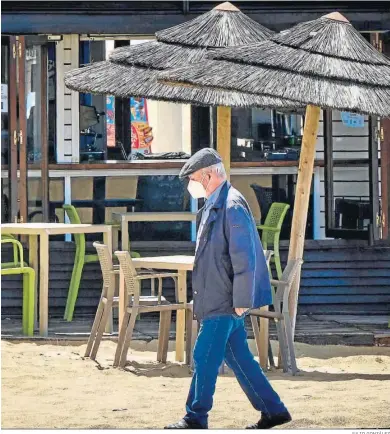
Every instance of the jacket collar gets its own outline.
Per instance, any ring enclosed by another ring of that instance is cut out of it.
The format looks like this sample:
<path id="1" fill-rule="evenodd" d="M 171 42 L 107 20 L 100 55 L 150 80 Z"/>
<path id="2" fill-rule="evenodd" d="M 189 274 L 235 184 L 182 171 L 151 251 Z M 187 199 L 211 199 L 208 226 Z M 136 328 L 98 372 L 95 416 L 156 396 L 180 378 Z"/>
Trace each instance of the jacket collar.
<path id="1" fill-rule="evenodd" d="M 212 208 L 217 209 L 221 208 L 224 204 L 226 201 L 227 196 L 230 188 L 231 188 L 231 185 L 229 181 L 226 181 L 220 192 L 218 199 L 217 199 Z"/>

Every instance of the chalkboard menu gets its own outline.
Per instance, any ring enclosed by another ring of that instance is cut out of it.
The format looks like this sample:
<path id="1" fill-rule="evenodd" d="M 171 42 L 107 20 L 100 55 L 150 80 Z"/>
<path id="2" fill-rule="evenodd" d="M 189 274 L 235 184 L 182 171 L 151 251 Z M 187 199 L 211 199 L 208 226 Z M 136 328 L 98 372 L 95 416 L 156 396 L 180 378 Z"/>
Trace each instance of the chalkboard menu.
<path id="1" fill-rule="evenodd" d="M 138 206 L 137 211 L 144 212 L 161 212 L 184 211 L 190 211 L 190 198 L 186 188 L 186 183 L 182 182 L 177 176 L 171 175 L 159 175 L 157 176 L 140 176 L 138 180 L 137 195 L 137 199 L 141 199 L 142 203 Z M 150 223 L 144 222 L 130 223 L 129 229 L 131 240 L 146 241 L 167 241 L 171 240 L 190 241 L 191 237 L 191 222 L 156 222 Z"/>

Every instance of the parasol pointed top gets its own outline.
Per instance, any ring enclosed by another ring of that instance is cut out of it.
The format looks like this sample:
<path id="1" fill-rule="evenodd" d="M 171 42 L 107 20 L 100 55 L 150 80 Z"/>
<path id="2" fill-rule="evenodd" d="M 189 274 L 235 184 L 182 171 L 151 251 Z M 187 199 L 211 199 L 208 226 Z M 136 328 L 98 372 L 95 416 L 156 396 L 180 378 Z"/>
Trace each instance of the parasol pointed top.
<path id="1" fill-rule="evenodd" d="M 253 20 L 244 14 L 235 6 L 229 2 L 225 2 L 220 4 L 213 9 L 191 20 L 170 28 L 156 32 L 157 41 L 169 44 L 174 44 L 183 46 L 201 48 L 223 48 L 249 44 L 266 40 L 275 33 Z"/>
<path id="2" fill-rule="evenodd" d="M 334 12 L 333 12 L 323 16 L 323 18 L 331 19 L 331 20 L 343 22 L 348 23 L 350 23 L 348 19 L 340 13 L 336 11 Z"/>
<path id="3" fill-rule="evenodd" d="M 239 12 L 240 10 L 235 6 L 232 3 L 228 2 L 224 2 L 215 7 L 214 10 L 226 11 L 233 12 Z"/>

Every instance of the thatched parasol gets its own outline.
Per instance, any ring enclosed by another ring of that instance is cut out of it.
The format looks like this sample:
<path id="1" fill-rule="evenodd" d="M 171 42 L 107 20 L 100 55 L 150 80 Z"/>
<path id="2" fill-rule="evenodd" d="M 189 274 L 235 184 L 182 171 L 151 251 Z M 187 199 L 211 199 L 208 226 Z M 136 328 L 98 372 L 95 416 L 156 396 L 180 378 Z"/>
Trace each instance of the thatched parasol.
<path id="1" fill-rule="evenodd" d="M 335 12 L 315 20 L 300 24 L 273 37 L 268 41 L 258 44 L 226 50 L 212 54 L 211 58 L 191 67 L 167 71 L 160 75 L 164 82 L 176 85 L 180 84 L 217 89 L 222 88 L 293 99 L 307 104 L 304 132 L 300 160 L 289 249 L 289 259 L 303 258 L 304 242 L 311 183 L 314 165 L 315 147 L 320 115 L 320 108 L 352 111 L 377 116 L 390 116 L 390 60 L 374 49 L 341 13 Z M 293 317 L 293 328 L 295 322 L 299 283 L 298 277 L 290 298 L 290 313 Z"/>
<path id="2" fill-rule="evenodd" d="M 166 71 L 159 76 L 166 82 L 187 84 L 218 89 L 227 89 L 296 100 L 306 104 L 318 105 L 324 108 L 353 111 L 371 115 L 390 116 L 390 59 L 381 54 L 361 36 L 359 32 L 339 13 L 334 13 L 310 22 L 300 24 L 273 37 L 269 40 L 260 43 L 218 51 L 208 55 L 209 58 L 195 65 Z"/>
<path id="3" fill-rule="evenodd" d="M 301 104 L 283 99 L 227 90 L 201 89 L 190 87 L 186 88 L 169 86 L 158 82 L 157 78 L 161 71 L 142 67 L 126 65 L 107 61 L 102 61 L 90 64 L 84 67 L 73 70 L 68 73 L 65 80 L 67 87 L 81 92 L 112 95 L 123 98 L 134 97 L 145 97 L 149 99 L 170 102 L 177 102 L 185 104 L 193 104 L 203 106 L 255 107 L 270 107 L 279 108 L 290 107 L 294 109 Z M 146 44 L 135 45 L 134 48 L 140 48 Z"/>
<path id="4" fill-rule="evenodd" d="M 157 74 L 163 70 L 196 63 L 206 59 L 207 54 L 219 49 L 240 45 L 258 43 L 270 37 L 275 33 L 251 19 L 230 3 L 226 2 L 206 13 L 188 22 L 156 33 L 157 40 L 137 45 L 118 48 L 112 52 L 108 61 L 93 63 L 85 67 L 70 71 L 65 76 L 65 84 L 69 88 L 80 92 L 106 94 L 122 97 L 144 97 L 150 99 L 197 105 L 218 106 L 217 115 L 219 127 L 217 129 L 217 147 L 223 156 L 228 172 L 230 165 L 230 111 L 230 107 L 249 107 L 296 108 L 301 105 L 292 101 L 285 101 L 279 98 L 267 97 L 251 94 L 215 89 L 173 88 L 157 81 Z"/>

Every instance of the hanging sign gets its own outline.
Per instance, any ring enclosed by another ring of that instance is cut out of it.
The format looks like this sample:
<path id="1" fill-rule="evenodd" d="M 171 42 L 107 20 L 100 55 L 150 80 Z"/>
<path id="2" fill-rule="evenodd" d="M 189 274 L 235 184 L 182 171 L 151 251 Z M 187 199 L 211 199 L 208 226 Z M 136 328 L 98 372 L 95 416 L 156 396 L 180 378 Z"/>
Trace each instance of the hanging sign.
<path id="1" fill-rule="evenodd" d="M 341 117 L 343 125 L 353 128 L 363 128 L 364 126 L 364 116 L 359 114 L 347 112 L 341 112 Z"/>
<path id="2" fill-rule="evenodd" d="M 131 153 L 140 153 L 147 154 L 151 153 L 151 145 L 153 140 L 152 129 L 149 125 L 148 118 L 147 106 L 147 102 L 145 98 L 131 98 L 130 101 L 131 127 Z"/>

